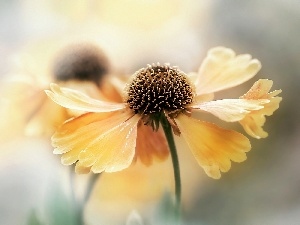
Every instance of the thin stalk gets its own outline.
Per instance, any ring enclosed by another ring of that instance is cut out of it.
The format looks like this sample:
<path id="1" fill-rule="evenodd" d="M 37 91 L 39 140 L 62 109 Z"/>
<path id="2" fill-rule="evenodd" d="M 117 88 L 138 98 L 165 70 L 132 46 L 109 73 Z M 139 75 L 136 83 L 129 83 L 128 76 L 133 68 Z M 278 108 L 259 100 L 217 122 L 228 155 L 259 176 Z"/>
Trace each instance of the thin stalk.
<path id="1" fill-rule="evenodd" d="M 72 167 L 70 171 L 70 178 L 71 194 L 75 212 L 76 220 L 75 218 L 76 224 L 77 225 L 84 225 L 84 208 L 90 196 L 94 186 L 100 174 L 92 174 L 89 178 L 87 186 L 86 191 L 83 197 L 82 202 L 78 201 L 77 202 L 75 191 L 75 184 L 74 180 L 75 178 L 74 167 Z"/>
<path id="2" fill-rule="evenodd" d="M 71 166 L 70 169 L 70 182 L 71 196 L 72 204 L 74 212 L 73 211 L 75 219 L 74 221 L 74 225 L 84 225 L 83 216 L 83 211 L 82 213 L 83 208 L 81 204 L 77 201 L 75 190 L 75 179 L 74 166 Z"/>
<path id="3" fill-rule="evenodd" d="M 89 179 L 89 182 L 87 186 L 85 194 L 83 200 L 83 204 L 86 204 L 89 198 L 94 187 L 97 180 L 101 173 L 97 174 L 92 174 Z"/>
<path id="4" fill-rule="evenodd" d="M 75 187 L 75 179 L 74 166 L 70 166 L 69 168 L 70 184 L 71 198 L 73 202 L 74 206 L 75 205 L 77 204 L 76 200 L 75 189 L 74 191 Z"/>
<path id="5" fill-rule="evenodd" d="M 100 174 L 92 174 L 89 178 L 89 179 L 86 190 L 85 194 L 84 194 L 82 202 L 79 207 L 79 213 L 78 211 L 79 216 L 79 220 L 82 225 L 84 224 L 84 209 L 88 201 L 92 191 L 98 178 Z"/>
<path id="6" fill-rule="evenodd" d="M 175 183 L 175 197 L 176 203 L 175 201 L 176 207 L 176 214 L 178 217 L 178 219 L 180 214 L 181 194 L 181 186 L 180 169 L 178 157 L 175 143 L 173 135 L 172 128 L 166 117 L 163 114 L 162 121 L 162 126 L 168 143 L 171 155 L 173 167 Z"/>

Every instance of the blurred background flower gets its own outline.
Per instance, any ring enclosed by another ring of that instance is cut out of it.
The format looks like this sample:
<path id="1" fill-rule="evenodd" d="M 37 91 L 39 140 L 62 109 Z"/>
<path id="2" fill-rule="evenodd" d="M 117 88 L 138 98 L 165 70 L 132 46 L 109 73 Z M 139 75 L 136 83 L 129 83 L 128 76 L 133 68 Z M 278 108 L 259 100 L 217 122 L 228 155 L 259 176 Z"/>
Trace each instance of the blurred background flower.
<path id="1" fill-rule="evenodd" d="M 181 142 L 176 142 L 182 169 L 183 189 L 183 217 L 186 224 L 296 224 L 300 223 L 299 164 L 300 106 L 296 98 L 299 94 L 300 72 L 300 44 L 298 40 L 300 23 L 300 3 L 296 0 L 256 0 L 252 1 L 188 0 L 115 0 L 60 1 L 17 0 L 13 1 L 0 1 L 0 71 L 1 87 L 5 84 L 4 80 L 20 75 L 26 75 L 25 79 L 31 88 L 47 86 L 52 75 L 53 56 L 67 45 L 85 42 L 97 45 L 104 51 L 111 64 L 111 73 L 120 76 L 131 74 L 148 63 L 159 62 L 163 63 L 168 62 L 186 72 L 196 71 L 209 48 L 220 45 L 232 48 L 238 53 L 246 52 L 261 61 L 263 67 L 255 79 L 262 78 L 273 79 L 273 89 L 283 89 L 281 107 L 268 121 L 265 127 L 270 136 L 264 140 L 251 140 L 252 148 L 248 155 L 248 160 L 242 164 L 235 164 L 229 173 L 223 175 L 222 179 L 217 181 L 207 178 L 201 169 L 186 150 L 187 146 Z M 58 158 L 52 154 L 49 137 L 26 137 L 20 132 L 1 143 L 0 150 L 0 220 L 1 224 L 23 224 L 32 208 L 39 208 L 40 215 L 45 218 L 42 208 L 51 186 L 60 183 L 65 194 L 69 191 L 68 171 L 60 163 Z M 86 221 L 90 224 L 124 224 L 128 216 L 133 210 L 137 210 L 146 224 L 151 222 L 151 214 L 155 209 L 157 203 L 164 193 L 173 190 L 173 183 L 171 162 L 167 161 L 148 168 L 138 165 L 121 173 L 105 174 L 98 180 L 85 210 Z M 217 98 L 236 97 L 246 92 L 253 83 L 253 79 L 236 89 L 218 93 Z M 77 193 L 82 194 L 87 176 L 76 177 Z M 13 123 L 5 130 L 0 129 L 3 136 L 11 129 L 16 129 L 21 123 L 17 116 L 12 119 Z M 18 109 L 26 111 L 34 102 L 29 102 Z M 35 80 L 27 80 L 34 70 Z M 14 106 L 7 111 L 14 113 Z M 5 105 L 1 105 L 0 114 L 4 109 Z"/>

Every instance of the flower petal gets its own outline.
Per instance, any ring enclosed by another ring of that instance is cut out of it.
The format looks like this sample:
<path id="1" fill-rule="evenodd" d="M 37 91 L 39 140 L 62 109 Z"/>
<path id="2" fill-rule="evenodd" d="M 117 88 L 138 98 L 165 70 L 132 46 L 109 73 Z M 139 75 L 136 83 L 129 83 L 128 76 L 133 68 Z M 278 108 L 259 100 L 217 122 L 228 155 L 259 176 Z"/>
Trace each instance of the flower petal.
<path id="1" fill-rule="evenodd" d="M 239 133 L 234 131 L 221 128 L 211 123 L 200 121 L 182 114 L 175 118 L 175 120 L 180 130 L 182 135 L 186 141 L 196 159 L 199 164 L 205 171 L 207 175 L 215 179 L 219 179 L 221 176 L 220 170 L 222 172 L 227 172 L 230 168 L 231 164 L 230 160 L 237 162 L 241 162 L 246 160 L 246 156 L 245 152 L 249 151 L 251 147 L 249 140 L 243 135 Z"/>
<path id="2" fill-rule="evenodd" d="M 61 145 L 62 151 L 64 151 L 63 147 L 68 147 L 73 146 L 73 151 L 77 156 L 81 167 L 91 167 L 92 172 L 99 173 L 103 171 L 110 172 L 118 171 L 127 167 L 131 164 L 135 153 L 135 147 L 137 132 L 137 123 L 140 118 L 138 115 L 130 116 L 131 112 L 127 111 L 121 115 L 118 113 L 104 120 L 91 123 L 79 129 L 72 134 L 68 135 L 62 140 L 56 140 L 63 142 L 68 142 L 69 146 Z"/>
<path id="3" fill-rule="evenodd" d="M 193 99 L 193 103 L 192 103 L 193 105 L 200 104 L 200 103 L 205 102 L 212 101 L 214 98 L 214 93 L 208 93 L 210 94 L 196 95 Z"/>
<path id="4" fill-rule="evenodd" d="M 102 122 L 104 116 L 100 113 L 86 113 L 76 118 L 69 120 L 60 127 L 57 131 L 52 137 L 52 143 L 53 147 L 57 147 L 54 150 L 54 154 L 62 154 L 70 151 L 79 148 L 79 150 L 87 144 L 92 139 L 100 134 L 105 132 L 106 127 L 98 127 L 98 123 Z M 115 123 L 111 123 L 112 125 L 116 123 L 117 124 L 122 122 L 126 119 L 120 118 L 120 114 L 113 114 L 110 116 L 106 114 L 107 117 L 110 117 L 106 120 L 114 120 Z M 129 119 L 130 114 L 125 114 L 126 117 L 127 115 Z"/>
<path id="5" fill-rule="evenodd" d="M 79 160 L 79 156 L 80 152 L 87 148 L 88 145 L 94 141 L 100 136 L 109 130 L 121 124 L 133 115 L 130 111 L 123 111 L 125 112 L 101 113 L 87 113 L 82 115 L 78 117 L 65 122 L 52 137 L 52 144 L 55 148 L 54 150 L 54 154 L 63 154 L 61 160 L 64 165 L 69 165 L 74 163 Z"/>
<path id="6" fill-rule="evenodd" d="M 282 98 L 277 96 L 282 90 L 276 90 L 269 93 L 270 90 L 273 84 L 273 80 L 261 79 L 254 83 L 254 84 L 248 92 L 244 95 L 240 97 L 241 99 L 252 100 L 257 100 L 266 99 L 270 101 L 266 104 L 265 103 L 264 108 L 257 111 L 254 111 L 247 115 L 246 115 L 244 119 L 240 121 L 240 123 L 248 134 L 253 137 L 258 139 L 267 137 L 268 133 L 263 130 L 262 127 L 266 120 L 265 116 L 269 116 L 273 114 L 279 107 L 279 103 L 281 102 Z"/>
<path id="7" fill-rule="evenodd" d="M 157 132 L 153 131 L 152 127 L 144 124 L 140 123 L 138 127 L 137 136 L 136 151 L 135 160 L 139 159 L 144 165 L 148 166 L 152 164 L 154 159 L 161 161 L 165 160 L 168 157 L 169 153 L 169 149 L 165 138 L 163 133 L 159 129 Z"/>
<path id="8" fill-rule="evenodd" d="M 118 117 L 124 113 L 127 113 L 128 111 L 121 112 L 117 111 L 119 112 L 115 112 L 95 113 L 86 113 L 81 115 L 77 117 L 72 118 L 68 120 L 56 130 L 55 134 L 52 137 L 52 141 L 54 141 L 60 139 L 66 139 L 67 135 L 71 135 L 74 131 L 79 130 L 87 125 L 92 123 L 106 119 L 110 117 L 114 116 Z M 131 114 L 127 114 L 125 115 L 130 117 Z"/>
<path id="9" fill-rule="evenodd" d="M 86 174 L 90 172 L 91 168 L 92 167 L 86 167 L 81 165 L 80 162 L 77 162 L 75 168 L 75 172 L 78 174 Z"/>
<path id="10" fill-rule="evenodd" d="M 133 160 L 135 153 L 136 142 L 137 134 L 137 125 L 140 118 L 137 114 L 129 120 L 110 130 L 97 139 L 97 141 L 88 146 L 86 150 L 82 151 L 79 156 L 79 161 L 85 160 L 85 157 L 89 157 L 94 156 L 96 160 L 94 164 L 91 169 L 94 173 L 109 172 L 114 172 L 122 170 L 130 166 Z"/>
<path id="11" fill-rule="evenodd" d="M 47 90 L 45 90 L 46 93 L 53 101 L 62 106 L 70 109 L 89 112 L 107 112 L 116 111 L 122 109 L 124 109 L 126 105 L 122 103 L 112 103 L 94 99 L 78 91 L 67 88 L 64 88 L 60 87 L 56 84 L 52 83 L 50 86 L 51 91 Z"/>
<path id="12" fill-rule="evenodd" d="M 226 99 L 222 100 L 219 100 L 207 102 L 203 102 L 198 104 L 192 104 L 190 107 L 194 109 L 197 109 L 205 111 L 211 113 L 221 119 L 227 122 L 233 122 L 242 120 L 247 114 L 253 111 L 262 109 L 264 104 L 266 104 L 270 101 L 266 99 L 258 100 L 236 99 Z"/>
<path id="13" fill-rule="evenodd" d="M 217 47 L 210 50 L 207 55 L 199 69 L 198 73 L 198 77 L 195 82 L 196 92 L 198 95 L 202 94 L 211 93 L 226 89 L 231 87 L 236 86 L 248 80 L 254 76 L 260 70 L 261 66 L 260 62 L 256 59 L 251 59 L 251 56 L 247 54 L 241 55 L 236 55 L 234 51 L 228 48 L 222 47 Z"/>
<path id="14" fill-rule="evenodd" d="M 123 96 L 124 90 L 126 86 L 125 77 L 127 82 L 127 76 L 123 77 L 123 80 L 120 76 L 116 76 L 110 75 L 111 76 L 107 76 L 103 79 L 105 79 L 102 83 L 100 89 L 101 87 L 101 91 L 110 101 L 117 102 L 122 102 L 123 100 Z"/>

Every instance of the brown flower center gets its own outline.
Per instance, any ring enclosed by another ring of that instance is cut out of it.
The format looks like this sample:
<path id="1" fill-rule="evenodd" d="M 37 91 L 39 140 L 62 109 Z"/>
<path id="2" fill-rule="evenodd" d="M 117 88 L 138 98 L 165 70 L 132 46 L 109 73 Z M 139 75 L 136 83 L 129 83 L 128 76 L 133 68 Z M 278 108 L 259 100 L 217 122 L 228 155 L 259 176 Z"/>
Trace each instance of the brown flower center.
<path id="1" fill-rule="evenodd" d="M 130 108 L 136 113 L 144 115 L 151 115 L 163 112 L 164 111 L 168 113 L 177 112 L 184 110 L 186 106 L 192 102 L 194 95 L 193 88 L 185 74 L 176 67 L 171 67 L 167 64 L 161 66 L 160 64 L 153 64 L 141 69 L 134 74 L 131 82 L 127 88 L 127 102 Z"/>
<path id="2" fill-rule="evenodd" d="M 90 81 L 95 82 L 98 86 L 101 83 L 102 79 L 108 72 L 110 68 L 109 61 L 108 59 L 102 50 L 96 46 L 91 44 L 80 44 L 76 45 L 71 45 L 60 51 L 53 64 L 53 73 L 55 78 L 60 81 L 68 81 L 73 79 L 83 81 Z"/>

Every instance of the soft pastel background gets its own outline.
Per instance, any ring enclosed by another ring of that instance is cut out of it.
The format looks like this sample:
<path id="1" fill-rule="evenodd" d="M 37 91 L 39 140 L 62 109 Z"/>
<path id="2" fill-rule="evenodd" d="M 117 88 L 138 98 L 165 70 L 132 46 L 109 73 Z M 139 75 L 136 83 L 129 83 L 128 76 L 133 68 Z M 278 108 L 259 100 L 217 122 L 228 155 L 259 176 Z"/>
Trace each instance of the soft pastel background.
<path id="1" fill-rule="evenodd" d="M 269 133 L 269 138 L 262 140 L 251 139 L 253 147 L 246 162 L 239 164 L 233 164 L 232 169 L 219 180 L 208 178 L 197 164 L 183 142 L 177 141 L 182 168 L 183 190 L 183 216 L 185 224 L 266 225 L 293 225 L 300 224 L 300 153 L 299 149 L 300 123 L 299 87 L 300 83 L 300 2 L 296 0 L 254 0 L 250 1 L 228 0 L 159 0 L 70 0 L 62 1 L 14 0 L 10 1 L 0 0 L 0 81 L 18 74 L 33 74 L 42 80 L 45 75 L 50 73 L 51 58 L 56 50 L 70 42 L 91 41 L 104 49 L 111 61 L 114 70 L 124 74 L 131 74 L 137 69 L 153 62 L 168 62 L 188 72 L 197 70 L 208 49 L 220 45 L 232 48 L 238 53 L 249 53 L 262 62 L 263 68 L 255 78 L 235 89 L 218 94 L 218 97 L 237 97 L 247 91 L 257 78 L 266 78 L 274 80 L 274 89 L 282 89 L 283 100 L 279 109 L 272 117 L 268 118 L 265 128 Z M 51 154 L 50 138 L 28 137 L 19 134 L 1 141 L 0 154 L 0 224 L 6 225 L 25 224 L 28 216 L 34 208 L 38 209 L 37 214 L 45 220 L 49 219 L 45 205 L 56 190 L 61 188 L 64 193 L 69 193 L 69 169 L 61 166 L 57 157 Z M 173 190 L 171 163 L 167 162 L 146 168 L 140 165 L 120 173 L 104 174 L 97 183 L 85 210 L 85 217 L 89 224 L 124 224 L 129 214 L 135 209 L 143 218 L 146 224 L 153 222 L 152 215 L 156 213 L 158 203 L 165 193 Z M 88 176 L 76 177 L 76 192 L 80 197 Z M 0 129 L 3 136 L 17 128 L 17 124 L 13 123 L 8 130 Z M 57 210 L 68 210 L 58 204 Z M 0 120 L 8 120 L 2 116 Z"/>

